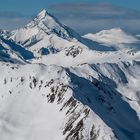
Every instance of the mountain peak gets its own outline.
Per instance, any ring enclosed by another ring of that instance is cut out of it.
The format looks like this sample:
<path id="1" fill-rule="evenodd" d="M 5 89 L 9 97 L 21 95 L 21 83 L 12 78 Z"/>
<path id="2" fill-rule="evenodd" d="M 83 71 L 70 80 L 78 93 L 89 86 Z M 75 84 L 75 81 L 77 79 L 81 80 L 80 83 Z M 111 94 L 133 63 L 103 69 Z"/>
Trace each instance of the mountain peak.
<path id="1" fill-rule="evenodd" d="M 44 9 L 38 14 L 37 18 L 41 19 L 44 18 L 45 18 L 45 16 L 49 13 Z"/>
<path id="2" fill-rule="evenodd" d="M 105 30 L 101 31 L 95 34 L 90 33 L 84 36 L 86 38 L 90 39 L 90 40 L 105 44 L 109 46 L 111 45 L 112 46 L 119 46 L 121 44 L 134 44 L 139 42 L 139 40 L 134 36 L 130 34 L 129 34 L 121 29 L 122 28 L 111 28 L 113 29 Z"/>
<path id="3" fill-rule="evenodd" d="M 54 36 L 68 40 L 77 39 L 75 40 L 80 40 L 81 38 L 77 33 L 70 28 L 63 24 L 56 18 L 44 9 L 30 22 L 23 28 L 21 28 L 12 32 L 11 39 L 15 40 L 18 44 L 20 41 L 21 45 L 28 42 L 32 43 L 43 39 L 44 38 L 48 37 L 49 35 Z M 37 41 L 34 41 L 35 40 Z"/>

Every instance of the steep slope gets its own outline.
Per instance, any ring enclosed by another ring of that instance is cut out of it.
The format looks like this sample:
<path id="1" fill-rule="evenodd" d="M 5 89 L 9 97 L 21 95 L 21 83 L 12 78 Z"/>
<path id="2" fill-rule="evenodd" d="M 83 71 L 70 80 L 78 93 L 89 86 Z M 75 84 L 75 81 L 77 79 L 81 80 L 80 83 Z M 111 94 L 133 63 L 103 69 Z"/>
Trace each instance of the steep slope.
<path id="1" fill-rule="evenodd" d="M 139 85 L 139 76 L 138 71 L 137 71 L 140 67 L 138 63 L 133 64 L 127 63 L 113 64 L 109 64 L 105 63 L 105 64 L 94 65 L 89 66 L 84 65 L 79 67 L 73 68 L 73 72 L 75 73 L 75 68 L 76 70 L 76 74 L 80 76 L 81 81 L 77 80 L 77 75 L 75 81 L 78 81 L 77 84 L 79 83 L 80 88 L 76 89 L 81 93 L 77 95 L 77 100 L 80 95 L 84 95 L 85 98 L 86 96 L 87 101 L 86 102 L 83 98 L 79 99 L 81 102 L 87 105 L 102 118 L 107 125 L 111 127 L 114 131 L 113 131 L 118 139 L 131 139 L 129 140 L 135 139 L 139 139 L 139 131 L 140 133 L 139 120 L 140 116 L 139 115 L 139 102 L 140 100 L 138 95 L 139 91 L 139 89 L 137 85 Z M 126 72 L 126 69 L 130 70 L 128 71 L 134 71 L 134 74 Z M 95 91 L 92 86 L 89 81 L 91 81 L 94 86 L 95 86 Z M 135 81 L 135 86 L 131 86 L 129 85 L 133 85 L 133 81 Z M 136 76 L 135 79 L 131 74 L 132 74 Z M 134 122 L 130 122 L 131 118 Z"/>
<path id="2" fill-rule="evenodd" d="M 0 140 L 54 140 L 139 140 L 140 134 L 140 89 L 139 91 L 140 76 L 139 72 L 140 68 L 140 61 L 139 40 L 136 38 L 127 34 L 120 29 L 114 29 L 107 31 L 102 31 L 91 37 L 85 35 L 85 39 L 81 37 L 71 29 L 62 24 L 45 10 L 43 10 L 36 18 L 23 28 L 14 31 L 10 33 L 6 33 L 6 31 L 1 31 L 0 51 L 9 56 L 8 61 L 5 62 L 5 57 L 0 56 L 2 59 L 0 63 L 0 67 L 1 71 L 0 76 L 0 133 Z M 12 59 L 16 59 L 16 64 L 10 63 Z M 102 43 L 105 45 L 100 45 Z"/>
<path id="3" fill-rule="evenodd" d="M 70 40 L 75 37 L 78 38 L 78 34 L 71 29 L 71 32 L 69 28 L 62 24 L 54 17 L 45 10 L 44 10 L 40 12 L 35 19 L 26 25 L 25 27 L 18 30 L 13 31 L 13 37 L 15 41 L 16 39 L 16 42 L 20 42 L 22 43 L 26 41 L 30 38 L 40 33 L 41 33 L 46 35 L 55 34 L 64 39 Z M 22 42 L 21 40 L 22 38 Z"/>
<path id="4" fill-rule="evenodd" d="M 68 27 L 62 24 L 54 17 L 45 10 L 44 10 L 40 12 L 37 17 L 23 28 L 16 30 L 12 32 L 10 38 L 16 42 L 17 43 L 24 46 L 24 47 L 28 47 L 30 51 L 31 51 L 37 56 L 44 55 L 51 53 L 55 53 L 67 47 L 69 47 L 77 44 L 77 40 L 80 40 L 81 38 L 78 34 Z M 79 43 L 81 44 L 80 41 Z"/>
<path id="5" fill-rule="evenodd" d="M 1 76 L 0 80 L 1 88 L 1 110 L 0 108 L 1 130 L 2 134 L 0 138 L 4 140 L 10 139 L 17 140 L 21 139 L 30 140 L 46 139 L 46 137 L 53 140 L 65 139 L 66 140 L 72 139 L 85 140 L 95 139 L 100 140 L 104 139 L 107 140 L 113 140 L 117 139 L 122 140 L 139 140 L 140 124 L 138 117 L 140 117 L 139 108 L 139 80 L 140 76 L 138 73 L 140 66 L 138 62 L 128 63 L 108 64 L 106 63 L 98 65 L 94 64 L 90 65 L 86 64 L 73 67 L 66 69 L 59 66 L 51 65 L 53 66 L 48 66 L 40 64 L 34 64 L 18 65 L 1 63 Z M 132 87 L 133 81 L 135 81 L 135 85 Z M 133 122 L 130 121 L 132 118 Z"/>
<path id="6" fill-rule="evenodd" d="M 11 40 L 8 40 L 3 37 L 4 35 L 5 34 L 1 35 L 0 36 L 0 60 L 13 62 L 23 62 L 27 60 L 28 58 L 28 60 L 33 58 L 34 57 L 33 54 L 34 53 L 32 53 L 21 46 L 16 44 L 16 43 Z"/>
<path id="7" fill-rule="evenodd" d="M 21 66 L 10 64 L 8 65 L 0 63 L 1 74 L 1 78 L 0 82 L 1 86 L 0 103 L 1 106 L 0 111 L 0 130 L 2 135 L 0 137 L 1 140 L 6 140 L 10 139 L 13 140 L 38 140 L 40 139 L 45 140 L 46 138 L 52 140 L 59 140 L 66 139 L 64 140 L 75 139 L 88 139 L 86 140 L 95 139 L 103 139 L 109 140 L 116 139 L 111 129 L 102 121 L 100 117 L 95 114 L 89 107 L 84 105 L 76 99 L 74 97 L 74 91 L 76 88 L 68 72 L 63 68 L 57 66 L 33 65 L 19 65 Z M 82 95 L 77 98 L 83 98 Z"/>

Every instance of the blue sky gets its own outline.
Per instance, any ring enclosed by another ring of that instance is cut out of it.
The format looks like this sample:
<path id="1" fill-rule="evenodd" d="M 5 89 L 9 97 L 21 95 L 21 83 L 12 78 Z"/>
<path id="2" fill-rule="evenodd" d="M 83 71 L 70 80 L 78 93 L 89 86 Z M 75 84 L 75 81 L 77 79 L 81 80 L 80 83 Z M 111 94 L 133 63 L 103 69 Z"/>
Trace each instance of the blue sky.
<path id="1" fill-rule="evenodd" d="M 63 23 L 69 26 L 81 34 L 85 34 L 89 32 L 93 32 L 94 33 L 104 29 L 108 29 L 112 28 L 119 27 L 131 33 L 135 33 L 140 34 L 140 0 L 0 0 L 0 28 L 8 30 L 12 30 L 23 26 L 29 22 L 36 15 L 43 9 L 46 9 L 55 16 Z"/>
<path id="2" fill-rule="evenodd" d="M 123 7 L 128 8 L 139 10 L 140 10 L 140 0 L 69 0 L 71 1 L 67 0 L 0 0 L 0 11 L 4 11 L 2 10 L 9 11 L 16 11 L 24 13 L 35 13 L 42 9 L 47 7 L 52 4 L 67 3 L 107 3 L 112 4 L 114 5 Z"/>

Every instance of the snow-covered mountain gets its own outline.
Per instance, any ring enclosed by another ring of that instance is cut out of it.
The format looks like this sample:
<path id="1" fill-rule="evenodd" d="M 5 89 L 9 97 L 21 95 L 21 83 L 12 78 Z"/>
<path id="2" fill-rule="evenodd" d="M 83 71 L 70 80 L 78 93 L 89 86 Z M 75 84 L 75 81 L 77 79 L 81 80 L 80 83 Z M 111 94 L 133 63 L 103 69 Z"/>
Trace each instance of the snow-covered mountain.
<path id="1" fill-rule="evenodd" d="M 54 17 L 45 10 L 44 10 L 38 14 L 37 17 L 23 28 L 16 30 L 11 33 L 10 39 L 14 40 L 17 43 L 24 46 L 24 47 L 29 48 L 29 50 L 33 52 L 36 56 L 39 56 L 45 54 L 51 53 L 55 53 L 67 47 L 69 48 L 69 47 L 74 45 L 78 42 L 76 41 L 81 39 L 81 37 L 77 33 L 68 27 L 62 24 Z"/>
<path id="2" fill-rule="evenodd" d="M 129 48 L 130 50 L 130 48 L 135 49 L 135 48 L 139 49 L 140 48 L 135 46 L 137 46 L 137 43 L 139 47 L 139 43 L 140 43 L 138 38 L 127 33 L 122 30 L 123 29 L 118 28 L 114 28 L 109 30 L 104 30 L 99 32 L 95 34 L 89 33 L 88 34 L 83 36 L 83 37 L 91 40 L 94 41 L 98 42 L 107 46 L 111 46 L 115 48 L 114 49 L 118 50 L 119 49 L 123 49 L 125 50 Z"/>
<path id="3" fill-rule="evenodd" d="M 95 34 L 89 34 L 82 37 L 65 25 L 61 23 L 54 17 L 45 10 L 43 10 L 36 18 L 24 27 L 10 32 L 0 30 L 0 90 L 1 90 L 0 97 L 0 140 L 85 140 L 139 140 L 140 136 L 140 76 L 139 72 L 140 68 L 140 59 L 139 38 L 128 34 L 120 29 L 114 29 L 108 30 Z"/>
<path id="4" fill-rule="evenodd" d="M 2 34 L 0 37 L 0 60 L 6 61 L 9 62 L 17 63 L 20 62 L 22 63 L 27 60 L 34 58 L 34 57 L 33 53 L 29 51 L 23 47 L 17 44 L 11 40 L 5 39 Z"/>

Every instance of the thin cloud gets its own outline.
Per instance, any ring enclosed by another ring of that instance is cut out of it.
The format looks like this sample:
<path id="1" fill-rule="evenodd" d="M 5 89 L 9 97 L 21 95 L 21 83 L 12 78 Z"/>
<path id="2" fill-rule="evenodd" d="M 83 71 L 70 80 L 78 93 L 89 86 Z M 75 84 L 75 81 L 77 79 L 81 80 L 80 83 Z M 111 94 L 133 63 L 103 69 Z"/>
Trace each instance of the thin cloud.
<path id="1" fill-rule="evenodd" d="M 97 32 L 104 29 L 108 29 L 116 27 L 120 27 L 129 32 L 136 33 L 140 33 L 140 12 L 135 10 L 122 8 L 110 5 L 111 4 L 59 4 L 55 5 L 51 5 L 48 9 L 55 15 L 63 22 L 77 31 L 82 34 L 85 34 L 89 32 Z"/>
<path id="2" fill-rule="evenodd" d="M 26 17 L 26 16 L 20 13 L 19 13 L 12 11 L 0 11 L 0 18 L 17 18 Z"/>
<path id="3" fill-rule="evenodd" d="M 21 14 L 22 13 L 18 13 L 13 11 L 0 11 L 0 29 L 2 29 L 11 30 L 16 29 L 23 26 L 31 20 L 30 16 Z"/>
<path id="4" fill-rule="evenodd" d="M 79 33 L 81 34 L 85 34 L 91 32 L 95 33 L 96 32 L 106 29 L 115 28 L 115 27 L 119 27 L 131 33 L 138 34 L 140 34 L 140 12 L 135 10 L 122 8 L 110 5 L 110 4 L 103 3 L 101 4 L 60 4 L 52 5 L 47 8 L 49 12 L 53 14 L 55 16 L 63 23 L 67 25 L 75 30 Z M 11 11 L 13 12 L 0 11 L 0 28 L 5 29 L 12 30 L 23 26 L 29 22 L 33 16 L 34 15 L 26 15 Z"/>

